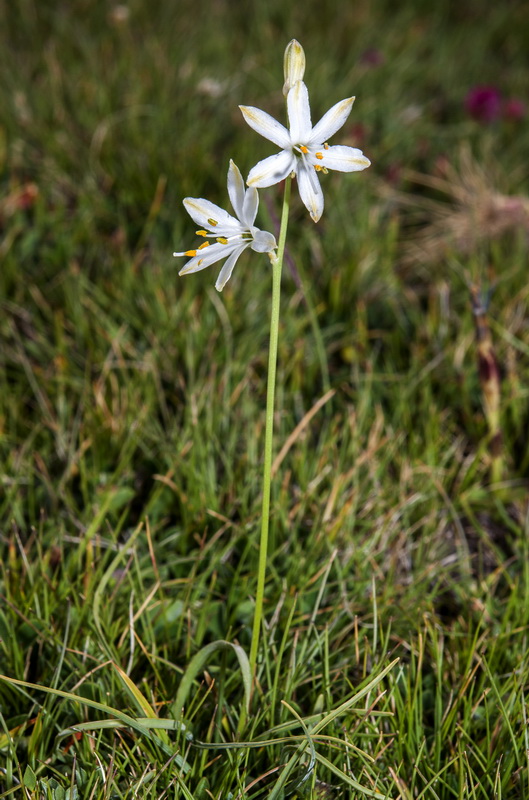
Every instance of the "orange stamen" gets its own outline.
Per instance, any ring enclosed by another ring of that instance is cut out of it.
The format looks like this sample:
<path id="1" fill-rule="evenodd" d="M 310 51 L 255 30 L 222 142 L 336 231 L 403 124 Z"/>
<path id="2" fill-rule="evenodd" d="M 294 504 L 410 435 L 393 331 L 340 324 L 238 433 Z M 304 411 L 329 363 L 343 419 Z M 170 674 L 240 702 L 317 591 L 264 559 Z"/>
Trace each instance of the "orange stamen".
<path id="1" fill-rule="evenodd" d="M 214 227 L 218 225 L 218 221 L 212 218 L 208 218 L 208 220 L 207 220 L 210 225 Z"/>
<path id="2" fill-rule="evenodd" d="M 184 255 L 190 257 L 194 257 L 197 255 L 197 251 L 195 250 L 187 250 L 189 251 L 185 251 Z"/>
<path id="3" fill-rule="evenodd" d="M 307 147 L 303 145 L 298 146 L 303 154 L 307 154 L 309 151 Z"/>

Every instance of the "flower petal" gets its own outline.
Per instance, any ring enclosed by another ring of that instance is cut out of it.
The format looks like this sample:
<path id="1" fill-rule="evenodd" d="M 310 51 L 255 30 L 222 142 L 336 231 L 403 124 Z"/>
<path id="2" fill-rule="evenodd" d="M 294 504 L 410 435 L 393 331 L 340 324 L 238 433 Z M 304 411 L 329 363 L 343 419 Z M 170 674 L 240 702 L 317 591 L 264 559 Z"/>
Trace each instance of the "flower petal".
<path id="1" fill-rule="evenodd" d="M 242 223 L 249 228 L 253 227 L 257 213 L 259 202 L 258 190 L 254 187 L 251 187 L 246 190 L 243 206 L 242 213 L 240 217 Z"/>
<path id="2" fill-rule="evenodd" d="M 360 171 L 370 166 L 370 162 L 359 149 L 347 146 L 332 146 L 322 151 L 323 158 L 319 163 L 323 166 L 329 169 L 344 172 Z"/>
<path id="3" fill-rule="evenodd" d="M 256 252 L 265 253 L 269 253 L 276 249 L 277 245 L 275 238 L 272 234 L 266 231 L 256 230 L 253 237 L 253 241 L 250 248 Z"/>
<path id="4" fill-rule="evenodd" d="M 183 203 L 188 213 L 196 224 L 212 232 L 218 231 L 219 226 L 227 227 L 231 230 L 235 229 L 239 231 L 241 227 L 239 221 L 215 204 L 207 200 L 200 198 L 191 198 L 189 197 L 184 199 Z"/>
<path id="5" fill-rule="evenodd" d="M 237 217 L 242 221 L 243 207 L 245 195 L 245 184 L 239 169 L 231 159 L 228 172 L 227 185 L 230 200 Z"/>
<path id="6" fill-rule="evenodd" d="M 289 92 L 287 98 L 287 107 L 290 129 L 290 138 L 292 143 L 297 144 L 307 144 L 311 136 L 312 125 L 311 122 L 309 98 L 307 87 L 302 81 L 297 81 Z"/>
<path id="7" fill-rule="evenodd" d="M 296 169 L 296 159 L 292 152 L 284 150 L 279 153 L 269 157 L 259 162 L 253 167 L 248 176 L 247 185 L 262 188 L 271 186 L 286 178 L 288 174 Z"/>
<path id="8" fill-rule="evenodd" d="M 286 148 L 290 146 L 290 136 L 286 128 L 267 113 L 254 107 L 248 106 L 239 106 L 240 109 L 247 123 L 257 132 L 281 148 Z"/>
<path id="9" fill-rule="evenodd" d="M 324 142 L 343 126 L 351 111 L 355 97 L 351 97 L 339 102 L 329 109 L 315 126 L 312 131 L 310 138 L 310 143 L 318 144 Z"/>
<path id="10" fill-rule="evenodd" d="M 230 255 L 235 251 L 241 251 L 247 246 L 246 242 L 243 246 L 239 241 L 235 244 L 223 245 L 219 243 L 214 244 L 197 252 L 197 255 L 190 259 L 181 269 L 178 274 L 182 275 L 200 271 L 206 268 Z M 174 253 L 177 256 L 182 254 Z"/>
<path id="11" fill-rule="evenodd" d="M 314 222 L 318 222 L 323 212 L 324 204 L 324 198 L 319 181 L 318 177 L 313 167 L 308 164 L 300 162 L 297 173 L 298 185 L 300 196 L 303 203 L 309 212 Z"/>
<path id="12" fill-rule="evenodd" d="M 240 255 L 247 245 L 245 245 L 232 253 L 223 266 L 215 283 L 215 287 L 219 292 L 222 291 L 227 282 L 231 276 L 234 267 Z"/>

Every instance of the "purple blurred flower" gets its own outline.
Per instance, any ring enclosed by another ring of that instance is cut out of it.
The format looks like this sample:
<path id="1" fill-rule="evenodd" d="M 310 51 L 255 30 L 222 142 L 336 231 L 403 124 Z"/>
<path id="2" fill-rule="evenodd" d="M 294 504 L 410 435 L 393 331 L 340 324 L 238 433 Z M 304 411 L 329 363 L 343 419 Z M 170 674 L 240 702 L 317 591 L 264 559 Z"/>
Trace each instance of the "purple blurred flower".
<path id="1" fill-rule="evenodd" d="M 481 122 L 488 123 L 495 121 L 501 116 L 502 106 L 502 99 L 501 94 L 497 88 L 492 86 L 478 86 L 471 89 L 468 93 L 465 99 L 465 107 L 468 113 L 475 119 Z"/>

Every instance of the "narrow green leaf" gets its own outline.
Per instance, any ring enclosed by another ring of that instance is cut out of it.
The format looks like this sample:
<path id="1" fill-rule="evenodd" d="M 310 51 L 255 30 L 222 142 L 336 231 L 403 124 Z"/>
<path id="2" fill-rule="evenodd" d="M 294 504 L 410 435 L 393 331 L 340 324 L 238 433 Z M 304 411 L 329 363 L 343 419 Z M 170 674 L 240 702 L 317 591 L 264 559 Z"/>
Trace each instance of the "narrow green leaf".
<path id="1" fill-rule="evenodd" d="M 106 651 L 110 653 L 103 631 L 100 615 L 100 610 L 106 587 L 114 573 L 119 563 L 123 560 L 143 529 L 143 522 L 138 527 L 119 551 L 112 561 L 102 577 L 97 588 L 94 593 L 93 608 L 93 614 L 94 622 L 102 643 Z"/>
<path id="2" fill-rule="evenodd" d="M 238 659 L 244 686 L 245 704 L 246 711 L 248 712 L 250 703 L 251 689 L 251 674 L 249 661 L 243 648 L 236 644 L 221 640 L 219 640 L 207 645 L 197 652 L 190 662 L 182 678 L 172 709 L 173 713 L 176 718 L 180 717 L 188 695 L 196 676 L 204 669 L 209 660 L 211 655 L 217 651 L 228 650 L 232 650 Z"/>
<path id="3" fill-rule="evenodd" d="M 397 663 L 401 659 L 397 658 L 388 665 L 375 677 L 361 689 L 350 698 L 328 714 L 326 715 L 312 728 L 311 733 L 313 736 L 322 730 L 335 719 L 340 716 L 358 701 L 371 692 L 380 682 L 393 668 Z"/>
<path id="4" fill-rule="evenodd" d="M 149 719 L 158 719 L 157 715 L 143 694 L 126 673 L 117 664 L 113 663 L 113 666 L 126 690 L 141 712 Z M 166 733 L 162 730 L 161 736 L 167 745 L 170 741 Z"/>
<path id="5" fill-rule="evenodd" d="M 126 723 L 117 719 L 104 719 L 80 723 L 61 731 L 58 735 L 63 736 L 70 735 L 77 731 L 100 729 L 121 728 L 127 727 Z M 175 731 L 186 731 L 186 726 L 178 721 L 173 719 L 157 719 L 138 717 L 134 721 L 148 730 Z M 187 733 L 188 738 L 192 740 L 192 733 Z M 263 743 L 259 742 L 258 746 L 262 747 Z"/>

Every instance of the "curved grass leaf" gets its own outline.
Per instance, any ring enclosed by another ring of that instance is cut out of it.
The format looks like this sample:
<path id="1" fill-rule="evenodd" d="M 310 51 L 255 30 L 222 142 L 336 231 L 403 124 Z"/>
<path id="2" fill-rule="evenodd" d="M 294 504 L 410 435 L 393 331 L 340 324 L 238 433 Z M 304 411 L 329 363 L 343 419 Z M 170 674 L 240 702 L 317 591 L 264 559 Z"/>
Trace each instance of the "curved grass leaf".
<path id="1" fill-rule="evenodd" d="M 283 705 L 295 716 L 302 728 L 310 754 L 309 764 L 302 772 L 301 776 L 291 781 L 285 787 L 287 796 L 298 790 L 311 776 L 316 763 L 316 753 L 313 741 L 310 733 L 304 721 L 295 710 L 295 709 L 283 700 Z M 269 798 L 276 796 L 276 791 L 279 787 L 279 784 L 284 785 L 284 772 Z M 295 763 L 298 755 L 297 752 L 290 761 Z M 298 752 L 302 753 L 305 748 L 304 746 L 302 749 L 298 748 Z"/>
<path id="2" fill-rule="evenodd" d="M 390 796 L 386 794 L 382 794 L 375 790 L 363 786 L 345 773 L 326 758 L 320 754 L 316 753 L 317 761 L 323 765 L 337 776 L 346 784 L 368 797 L 375 798 L 375 800 L 391 800 Z"/>
<path id="3" fill-rule="evenodd" d="M 127 692 L 131 697 L 140 710 L 144 714 L 147 719 L 157 720 L 158 716 L 145 697 L 127 674 L 117 664 L 113 663 L 113 666 L 118 675 L 118 676 Z M 167 745 L 171 742 L 162 728 L 162 732 L 161 736 Z"/>
<path id="4" fill-rule="evenodd" d="M 139 722 L 137 718 L 132 717 L 117 709 L 98 702 L 71 693 L 8 677 L 0 674 L 0 679 L 11 685 L 18 686 L 50 694 L 90 707 L 108 714 L 123 724 L 137 731 L 147 738 L 159 747 L 168 755 L 174 758 L 175 762 L 184 772 L 188 772 L 190 768 L 189 764 L 180 756 L 174 754 L 174 750 L 157 736 L 153 735 L 150 730 L 146 725 Z M 111 725 L 107 727 L 117 727 Z"/>
<path id="5" fill-rule="evenodd" d="M 194 680 L 199 673 L 204 669 L 212 654 L 217 651 L 232 650 L 235 654 L 238 660 L 243 682 L 246 713 L 249 709 L 251 693 L 251 673 L 249 661 L 243 648 L 239 645 L 222 640 L 218 640 L 207 645 L 199 650 L 191 660 L 183 676 L 172 708 L 174 716 L 178 719 L 181 715 L 186 700 Z"/>

